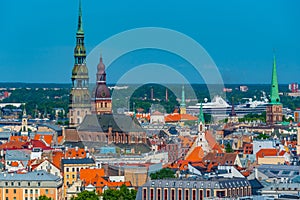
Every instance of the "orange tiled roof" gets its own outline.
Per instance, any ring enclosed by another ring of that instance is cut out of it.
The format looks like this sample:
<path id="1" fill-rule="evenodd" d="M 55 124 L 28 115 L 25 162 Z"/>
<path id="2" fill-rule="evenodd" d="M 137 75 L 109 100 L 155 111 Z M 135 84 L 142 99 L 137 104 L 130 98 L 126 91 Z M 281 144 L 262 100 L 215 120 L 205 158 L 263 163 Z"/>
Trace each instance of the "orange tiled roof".
<path id="1" fill-rule="evenodd" d="M 170 114 L 166 116 L 165 117 L 165 122 L 178 122 L 182 120 L 185 121 L 196 121 L 198 118 L 194 116 L 187 114 L 171 113 L 173 114 Z"/>
<path id="2" fill-rule="evenodd" d="M 12 167 L 18 167 L 19 165 L 20 164 L 16 161 L 13 161 L 11 164 Z"/>
<path id="3" fill-rule="evenodd" d="M 58 144 L 61 144 L 63 141 L 63 136 L 58 136 L 57 139 Z"/>
<path id="4" fill-rule="evenodd" d="M 6 150 L 9 149 L 23 149 L 23 145 L 27 143 L 26 142 L 16 141 L 10 141 L 6 143 L 5 143 L 1 145 L 0 144 L 0 149 Z"/>
<path id="5" fill-rule="evenodd" d="M 81 148 L 75 149 L 77 148 L 72 148 L 68 149 L 65 153 L 65 157 L 76 158 L 86 158 L 86 153 L 85 149 Z"/>
<path id="6" fill-rule="evenodd" d="M 260 149 L 256 154 L 256 158 L 259 159 L 257 158 L 262 158 L 266 156 L 277 156 L 278 154 L 277 149 L 273 148 L 268 148 L 264 149 Z"/>
<path id="7" fill-rule="evenodd" d="M 83 181 L 87 182 L 91 182 L 92 180 L 93 179 L 98 176 L 98 177 L 102 177 L 106 175 L 105 174 L 104 169 L 81 169 L 80 172 L 80 179 Z"/>
<path id="8" fill-rule="evenodd" d="M 28 136 L 10 136 L 9 142 L 10 141 L 19 141 L 24 142 L 28 141 Z"/>
<path id="9" fill-rule="evenodd" d="M 42 140 L 46 142 L 48 146 L 49 145 L 50 146 L 53 140 L 53 135 L 46 135 L 40 134 L 36 134 L 34 138 L 34 140 Z"/>
<path id="10" fill-rule="evenodd" d="M 222 153 L 223 151 L 218 143 L 216 143 L 213 147 L 212 149 L 213 151 L 218 153 Z"/>
<path id="11" fill-rule="evenodd" d="M 195 162 L 200 161 L 202 160 L 204 156 L 204 152 L 201 146 L 196 146 L 198 147 L 195 147 L 193 151 L 187 156 L 189 157 L 186 157 L 186 160 L 191 162 Z"/>
<path id="12" fill-rule="evenodd" d="M 52 161 L 54 165 L 60 169 L 61 169 L 61 161 L 63 157 L 64 159 L 64 153 L 60 151 L 56 151 L 52 153 Z"/>
<path id="13" fill-rule="evenodd" d="M 216 140 L 212 134 L 211 131 L 205 131 L 205 137 L 211 149 L 215 146 L 216 142 L 217 144 Z"/>
<path id="14" fill-rule="evenodd" d="M 85 186 L 89 185 L 90 184 L 96 187 L 96 191 L 100 193 L 102 193 L 102 190 L 104 186 L 108 186 L 110 188 L 115 188 L 123 186 L 121 185 L 131 186 L 131 184 L 129 181 L 123 182 L 112 182 L 109 180 L 103 178 L 104 176 L 104 169 L 81 169 L 80 172 L 80 178 L 83 182 Z"/>

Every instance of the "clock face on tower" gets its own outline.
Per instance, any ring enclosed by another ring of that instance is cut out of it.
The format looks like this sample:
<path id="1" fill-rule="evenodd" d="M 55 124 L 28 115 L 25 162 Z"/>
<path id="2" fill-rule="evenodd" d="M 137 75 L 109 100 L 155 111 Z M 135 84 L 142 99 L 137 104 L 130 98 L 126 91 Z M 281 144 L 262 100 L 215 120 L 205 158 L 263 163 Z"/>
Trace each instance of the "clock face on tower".
<path id="1" fill-rule="evenodd" d="M 103 91 L 102 90 L 101 96 L 104 97 L 106 96 L 106 93 Z"/>

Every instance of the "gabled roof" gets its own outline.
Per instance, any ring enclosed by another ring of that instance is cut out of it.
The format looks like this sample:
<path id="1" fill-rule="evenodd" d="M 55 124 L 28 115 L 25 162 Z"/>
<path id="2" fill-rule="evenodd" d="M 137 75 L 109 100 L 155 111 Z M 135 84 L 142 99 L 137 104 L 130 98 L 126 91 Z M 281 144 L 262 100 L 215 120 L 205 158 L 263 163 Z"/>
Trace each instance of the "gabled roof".
<path id="1" fill-rule="evenodd" d="M 104 169 L 81 169 L 80 172 L 80 179 L 86 183 L 91 183 L 92 179 L 93 179 L 98 176 L 98 177 L 102 177 L 106 175 L 105 174 Z"/>
<path id="2" fill-rule="evenodd" d="M 220 165 L 235 165 L 235 162 L 237 158 L 237 154 L 235 153 L 214 153 L 210 152 L 202 159 L 204 163 L 208 163 Z"/>
<path id="3" fill-rule="evenodd" d="M 99 115 L 87 115 L 81 125 L 79 126 L 78 131 L 104 132 L 108 132 L 109 127 L 113 128 L 112 129 L 112 132 L 145 132 L 143 128 L 140 125 L 137 119 L 123 114 L 103 114 Z"/>
<path id="4" fill-rule="evenodd" d="M 53 135 L 48 135 L 40 134 L 36 134 L 34 138 L 34 140 L 38 140 L 43 141 L 49 146 L 50 146 L 53 140 Z"/>
<path id="5" fill-rule="evenodd" d="M 40 148 L 44 150 L 50 150 L 51 148 L 46 145 L 43 141 L 37 140 L 30 140 L 30 141 L 25 143 L 23 146 L 25 148 L 31 149 L 34 148 Z"/>
<path id="6" fill-rule="evenodd" d="M 187 156 L 185 160 L 192 162 L 196 162 L 201 161 L 204 156 L 204 152 L 201 146 L 196 146 L 198 147 L 195 147 L 193 151 Z"/>

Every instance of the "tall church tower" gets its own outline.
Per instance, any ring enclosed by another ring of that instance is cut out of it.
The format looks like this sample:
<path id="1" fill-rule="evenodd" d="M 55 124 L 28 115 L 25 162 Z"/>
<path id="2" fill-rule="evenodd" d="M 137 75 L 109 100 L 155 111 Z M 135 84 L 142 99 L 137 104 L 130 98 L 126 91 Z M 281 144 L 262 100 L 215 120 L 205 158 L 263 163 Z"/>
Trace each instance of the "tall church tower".
<path id="1" fill-rule="evenodd" d="M 279 93 L 278 88 L 278 82 L 277 78 L 276 61 L 275 56 L 274 54 L 273 65 L 272 78 L 271 89 L 270 98 L 270 102 L 266 109 L 266 123 L 272 125 L 277 123 L 282 122 L 282 105 L 280 101 Z"/>
<path id="2" fill-rule="evenodd" d="M 186 108 L 185 97 L 185 93 L 184 86 L 182 86 L 182 94 L 180 106 L 180 114 L 186 114 Z"/>
<path id="3" fill-rule="evenodd" d="M 228 122 L 229 123 L 238 123 L 239 122 L 238 117 L 234 109 L 234 97 L 232 97 L 232 103 L 231 112 L 229 113 Z"/>
<path id="4" fill-rule="evenodd" d="M 21 131 L 21 135 L 26 135 L 27 137 L 28 133 L 28 119 L 26 111 L 26 108 L 24 107 L 22 119 L 21 129 L 20 133 Z"/>
<path id="5" fill-rule="evenodd" d="M 205 132 L 205 120 L 203 111 L 202 106 L 203 108 L 202 104 L 201 102 L 200 107 L 198 118 L 198 133 L 202 133 Z"/>
<path id="6" fill-rule="evenodd" d="M 82 20 L 81 1 L 79 0 L 79 7 L 78 26 L 76 36 L 76 46 L 74 50 L 74 54 L 75 62 L 72 72 L 72 76 L 71 78 L 72 82 L 72 86 L 70 94 L 69 109 L 69 127 L 77 127 L 83 120 L 86 115 L 90 113 L 91 110 L 90 97 L 88 86 L 89 84 L 88 69 L 86 65 L 86 50 L 84 46 L 84 34 Z"/>
<path id="7" fill-rule="evenodd" d="M 106 79 L 105 64 L 104 66 L 102 55 L 100 57 L 100 61 L 97 67 L 97 80 L 96 87 L 94 93 L 94 98 L 92 99 L 93 103 L 93 113 L 97 114 L 97 115 L 105 113 L 112 113 L 112 101 L 111 97 L 110 92 L 106 84 Z"/>

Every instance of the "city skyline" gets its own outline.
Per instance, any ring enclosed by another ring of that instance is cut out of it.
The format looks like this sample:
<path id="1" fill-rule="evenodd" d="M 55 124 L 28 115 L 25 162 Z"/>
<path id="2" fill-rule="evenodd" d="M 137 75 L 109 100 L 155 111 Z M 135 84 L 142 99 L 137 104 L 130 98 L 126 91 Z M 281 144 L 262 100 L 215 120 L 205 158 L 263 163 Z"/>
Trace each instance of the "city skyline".
<path id="1" fill-rule="evenodd" d="M 278 80 L 280 84 L 298 81 L 297 73 L 292 73 L 300 67 L 300 60 L 298 56 L 300 40 L 298 37 L 300 30 L 296 23 L 299 16 L 296 9 L 299 2 L 287 5 L 280 1 L 264 2 L 255 1 L 247 2 L 232 1 L 231 3 L 218 1 L 207 3 L 193 1 L 189 5 L 177 2 L 172 2 L 172 9 L 168 9 L 171 2 L 136 3 L 137 1 L 122 2 L 116 7 L 113 2 L 99 2 L 83 1 L 83 24 L 85 32 L 87 54 L 100 42 L 120 32 L 135 28 L 146 27 L 161 27 L 171 29 L 187 35 L 201 44 L 212 58 L 220 71 L 224 82 L 228 84 L 233 83 L 262 83 L 269 84 L 271 76 L 273 47 L 276 49 Z M 44 2 L 35 1 L 27 2 L 20 2 L 16 5 L 12 2 L 5 2 L 2 11 L 3 30 L 0 34 L 1 38 L 6 38 L 0 51 L 0 57 L 2 61 L 0 68 L 4 75 L 1 82 L 63 83 L 71 83 L 70 77 L 72 66 L 74 62 L 73 53 L 77 23 L 78 1 L 68 1 L 62 2 L 58 1 Z M 185 67 L 190 64 L 179 57 L 167 52 L 146 50 L 138 52 L 133 52 L 121 57 L 108 68 L 108 83 L 115 83 L 121 75 L 119 70 L 122 65 L 126 66 L 123 72 L 138 64 L 145 62 L 152 62 L 165 63 L 169 65 Z M 193 79 L 191 83 L 203 83 L 202 79 Z M 104 63 L 107 51 L 103 50 Z M 192 71 L 186 70 L 187 75 L 192 74 Z M 89 69 L 97 67 L 96 66 L 89 66 Z M 261 73 L 256 73 L 259 68 Z M 218 3 L 216 7 L 213 3 Z"/>

